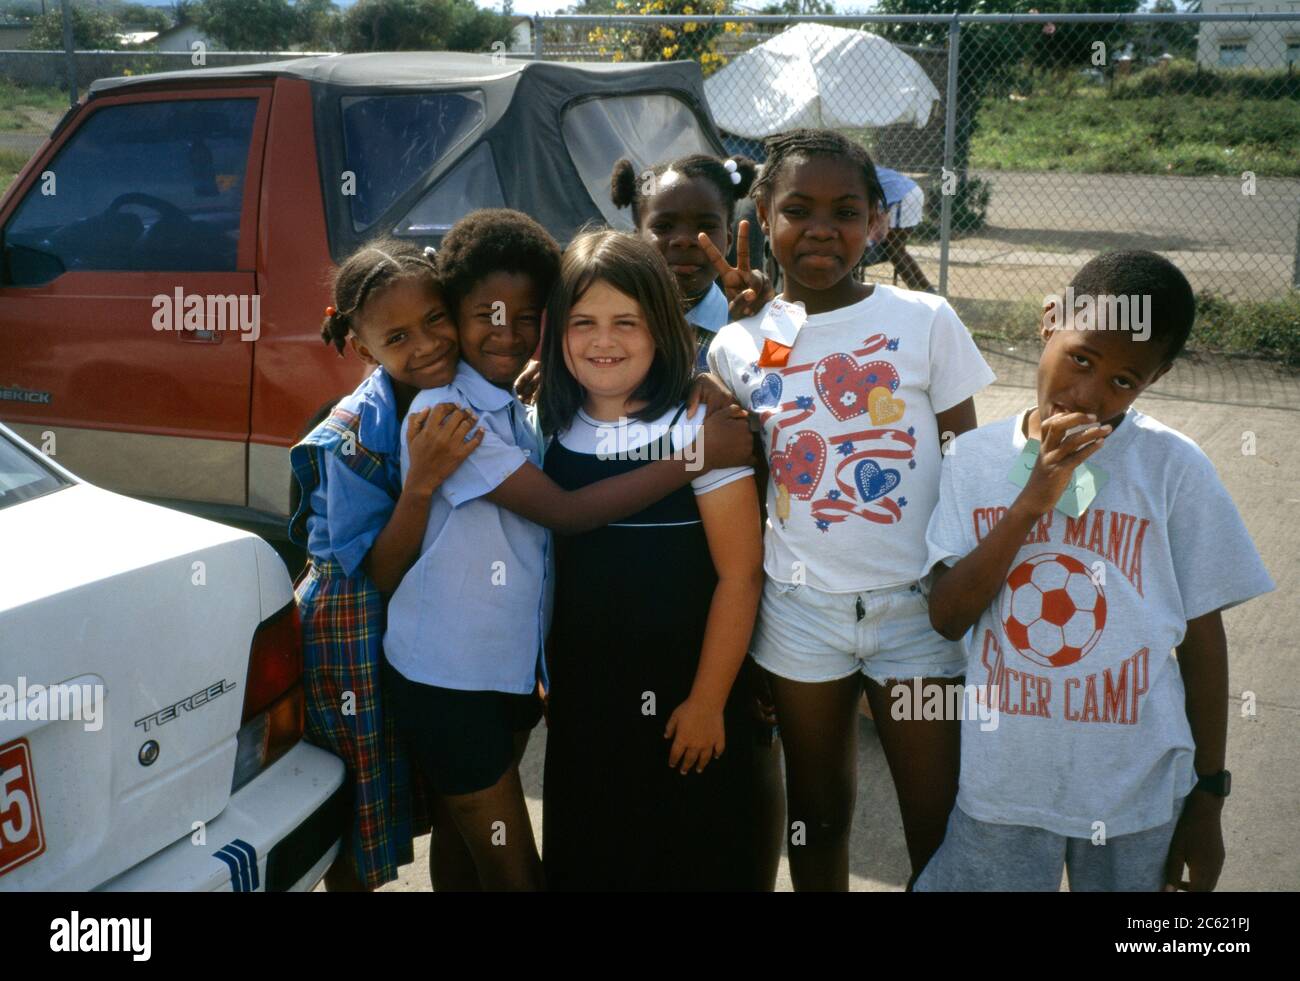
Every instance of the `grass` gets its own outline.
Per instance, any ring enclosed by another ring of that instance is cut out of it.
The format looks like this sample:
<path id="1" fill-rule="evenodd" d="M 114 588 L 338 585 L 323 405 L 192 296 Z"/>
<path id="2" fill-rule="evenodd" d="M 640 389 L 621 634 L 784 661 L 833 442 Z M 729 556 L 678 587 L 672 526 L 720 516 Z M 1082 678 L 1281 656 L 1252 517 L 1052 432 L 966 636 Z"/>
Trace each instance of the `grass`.
<path id="1" fill-rule="evenodd" d="M 983 103 L 972 143 L 972 163 L 977 169 L 1106 173 L 1240 176 L 1246 170 L 1262 177 L 1300 177 L 1300 100 L 1175 94 L 1152 97 L 1111 98 L 1103 87 L 1071 87 L 1069 92 L 1037 88 L 1021 101 L 989 98 Z"/>
<path id="2" fill-rule="evenodd" d="M 4 194 L 30 157 L 23 152 L 4 149 L 0 149 L 0 197 Z"/>
<path id="3" fill-rule="evenodd" d="M 1197 318 L 1187 345 L 1188 350 L 1200 354 L 1216 354 L 1261 358 L 1290 369 L 1300 369 L 1300 290 L 1293 290 L 1281 297 L 1267 300 L 1235 302 L 1205 290 L 1197 294 Z M 958 299 L 955 304 L 963 320 L 976 338 L 1016 344 L 1036 344 L 1040 312 L 1039 305 L 1029 302 Z"/>
<path id="4" fill-rule="evenodd" d="M 0 131 L 23 131 L 47 133 L 68 107 L 68 99 L 65 92 L 56 87 L 18 85 L 6 79 L 0 78 Z M 29 118 L 29 110 L 52 118 L 49 126 L 42 127 Z"/>

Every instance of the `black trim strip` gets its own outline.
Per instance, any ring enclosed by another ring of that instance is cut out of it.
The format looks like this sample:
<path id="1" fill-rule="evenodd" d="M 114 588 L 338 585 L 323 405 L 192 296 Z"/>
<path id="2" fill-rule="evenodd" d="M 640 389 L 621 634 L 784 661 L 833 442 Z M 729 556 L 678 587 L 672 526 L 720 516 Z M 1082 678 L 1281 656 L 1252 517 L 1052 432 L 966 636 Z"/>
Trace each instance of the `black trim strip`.
<path id="1" fill-rule="evenodd" d="M 348 816 L 346 804 L 348 800 L 346 780 L 308 819 L 271 849 L 267 860 L 266 875 L 266 892 L 285 892 L 300 880 L 344 833 Z"/>

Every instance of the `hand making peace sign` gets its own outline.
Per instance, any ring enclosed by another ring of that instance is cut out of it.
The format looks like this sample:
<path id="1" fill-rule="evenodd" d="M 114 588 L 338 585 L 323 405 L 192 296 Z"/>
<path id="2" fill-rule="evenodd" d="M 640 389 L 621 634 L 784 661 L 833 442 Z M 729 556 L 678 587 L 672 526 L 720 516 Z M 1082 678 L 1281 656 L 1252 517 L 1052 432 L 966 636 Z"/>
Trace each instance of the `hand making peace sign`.
<path id="1" fill-rule="evenodd" d="M 737 263 L 734 267 L 728 264 L 725 257 L 704 232 L 698 234 L 699 245 L 713 265 L 721 280 L 720 284 L 729 303 L 729 316 L 734 320 L 754 314 L 775 297 L 775 292 L 764 273 L 750 267 L 749 246 L 749 221 L 741 220 L 737 230 Z"/>

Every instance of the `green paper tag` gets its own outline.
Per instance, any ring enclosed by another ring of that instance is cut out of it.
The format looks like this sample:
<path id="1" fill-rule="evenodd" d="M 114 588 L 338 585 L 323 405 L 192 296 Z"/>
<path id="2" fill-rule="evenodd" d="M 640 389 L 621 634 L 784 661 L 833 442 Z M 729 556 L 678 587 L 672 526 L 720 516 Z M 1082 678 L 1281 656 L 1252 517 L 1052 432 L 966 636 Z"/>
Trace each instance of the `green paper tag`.
<path id="1" fill-rule="evenodd" d="M 1096 465 L 1084 462 L 1075 469 L 1070 483 L 1055 506 L 1055 509 L 1072 518 L 1078 518 L 1085 512 L 1108 481 L 1108 472 Z M 1038 457 L 1040 448 L 1040 440 L 1029 439 L 1007 478 L 1018 487 L 1025 487 Z"/>

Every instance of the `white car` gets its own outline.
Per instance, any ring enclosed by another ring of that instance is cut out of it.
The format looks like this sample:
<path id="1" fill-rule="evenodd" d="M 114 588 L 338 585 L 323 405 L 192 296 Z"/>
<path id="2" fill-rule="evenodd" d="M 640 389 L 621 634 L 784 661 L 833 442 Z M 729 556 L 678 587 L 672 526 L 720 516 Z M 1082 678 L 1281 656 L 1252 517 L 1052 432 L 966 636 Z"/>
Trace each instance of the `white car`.
<path id="1" fill-rule="evenodd" d="M 299 625 L 285 564 L 267 543 L 250 533 L 111 493 L 83 482 L 0 424 L 0 891 L 57 890 L 269 891 L 313 889 L 338 852 L 344 819 L 343 764 L 338 758 L 302 741 L 303 703 Z"/>

